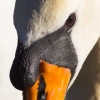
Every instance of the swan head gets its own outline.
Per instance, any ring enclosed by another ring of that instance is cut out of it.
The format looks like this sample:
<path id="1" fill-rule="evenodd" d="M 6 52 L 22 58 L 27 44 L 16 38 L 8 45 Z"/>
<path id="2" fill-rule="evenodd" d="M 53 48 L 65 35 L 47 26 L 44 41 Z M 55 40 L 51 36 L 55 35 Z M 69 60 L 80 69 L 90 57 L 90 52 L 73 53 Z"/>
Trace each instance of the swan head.
<path id="1" fill-rule="evenodd" d="M 33 0 L 28 1 L 26 0 L 24 2 L 21 0 L 16 0 L 16 3 L 14 13 L 14 22 L 18 35 L 18 44 L 14 61 L 13 62 L 12 67 L 10 73 L 10 78 L 13 85 L 18 89 L 23 91 L 31 87 L 35 84 L 38 77 L 40 61 L 43 60 L 55 65 L 70 69 L 71 77 L 69 84 L 69 88 L 70 87 L 76 78 L 82 66 L 82 65 L 86 58 L 98 39 L 100 35 L 100 21 L 98 16 L 100 13 L 99 8 L 98 10 L 99 4 L 99 0 L 95 1 L 92 0 L 90 6 L 90 2 L 85 0 L 82 1 L 78 0 L 74 1 L 74 0 Z M 56 74 L 56 69 L 55 72 Z"/>

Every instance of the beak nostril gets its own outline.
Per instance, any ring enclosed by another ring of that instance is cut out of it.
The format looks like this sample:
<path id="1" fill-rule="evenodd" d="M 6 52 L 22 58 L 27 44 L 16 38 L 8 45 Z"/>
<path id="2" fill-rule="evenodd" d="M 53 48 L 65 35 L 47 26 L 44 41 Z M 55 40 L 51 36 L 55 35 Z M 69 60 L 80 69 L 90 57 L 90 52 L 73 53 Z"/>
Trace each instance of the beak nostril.
<path id="1" fill-rule="evenodd" d="M 40 100 L 46 100 L 46 94 L 45 94 L 43 95 L 42 95 Z"/>
<path id="2" fill-rule="evenodd" d="M 38 100 L 46 100 L 46 93 L 45 92 L 46 84 L 42 75 L 40 75 L 40 79 L 38 91 Z"/>

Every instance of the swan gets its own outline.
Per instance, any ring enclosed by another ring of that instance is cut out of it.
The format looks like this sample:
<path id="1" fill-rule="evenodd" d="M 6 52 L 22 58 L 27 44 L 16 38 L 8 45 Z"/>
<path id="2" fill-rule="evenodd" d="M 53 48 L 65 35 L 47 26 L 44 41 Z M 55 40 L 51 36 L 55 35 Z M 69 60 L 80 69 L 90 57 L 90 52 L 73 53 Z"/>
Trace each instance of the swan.
<path id="1" fill-rule="evenodd" d="M 66 64 L 68 68 L 72 70 L 73 74 L 73 76 L 69 84 L 69 89 L 73 83 L 78 75 L 79 72 L 82 67 L 83 63 L 95 44 L 100 36 L 100 28 L 99 30 L 100 22 L 99 17 L 100 13 L 99 6 L 100 1 L 98 0 L 92 1 L 94 0 L 75 0 L 77 1 L 71 0 L 53 0 L 55 1 L 49 0 L 42 0 L 42 2 L 39 0 L 38 1 L 34 0 L 30 0 L 30 2 L 26 0 L 24 2 L 20 0 L 16 0 L 16 3 L 14 13 L 14 22 L 18 35 L 18 44 L 16 53 L 14 61 L 11 69 L 10 76 L 12 84 L 13 84 L 17 89 L 22 90 L 28 87 L 32 86 L 37 78 L 37 73 L 35 73 L 38 69 L 35 69 L 35 70 L 34 75 L 30 74 L 35 77 L 30 78 L 28 77 L 21 76 L 23 78 L 18 79 L 18 76 L 16 67 L 16 63 L 21 64 L 24 66 L 28 65 L 27 59 L 31 63 L 29 59 L 25 58 L 25 63 L 23 60 L 24 56 L 20 59 L 18 55 L 19 53 L 21 56 L 24 51 L 26 57 L 26 54 L 25 49 L 28 53 L 28 48 L 32 49 L 32 45 L 33 47 L 35 45 L 37 49 L 36 48 L 37 53 L 39 48 L 36 44 L 40 41 L 39 43 L 40 43 L 45 39 L 51 37 L 55 39 L 55 34 L 57 37 L 57 33 L 59 33 L 58 39 L 59 38 L 61 38 L 59 36 L 65 35 L 63 34 L 62 33 L 65 28 L 67 32 L 67 37 L 62 37 L 60 40 L 62 40 L 62 38 L 66 39 L 67 38 L 69 45 L 70 48 L 68 50 L 68 44 L 65 43 L 67 47 L 68 51 L 67 54 L 71 54 L 71 55 L 73 59 L 72 60 L 68 62 L 68 55 L 66 60 L 67 62 L 68 63 L 64 62 L 62 64 L 62 58 L 59 62 L 53 60 L 57 60 L 55 59 L 50 59 L 49 55 L 47 55 L 47 60 L 45 57 L 41 57 L 48 61 L 48 62 L 53 63 L 66 67 Z M 41 58 L 36 58 L 36 61 L 32 60 L 36 67 L 40 63 L 38 63 L 40 59 Z M 70 22 L 70 18 L 72 18 L 71 23 Z M 22 61 L 23 62 L 18 62 L 18 60 Z M 30 80 L 31 79 L 32 82 L 29 82 Z M 52 54 L 51 58 L 53 57 L 54 58 Z M 52 42 L 51 40 L 50 38 L 50 42 Z M 39 51 L 39 53 L 41 52 L 43 51 Z M 28 57 L 30 57 L 30 53 Z M 35 56 L 38 57 L 38 55 Z M 63 55 L 63 56 L 67 57 L 64 55 Z M 15 67 L 16 71 L 14 69 Z M 64 51 L 59 51 L 62 52 Z M 32 72 L 34 71 L 33 69 Z"/>
<path id="2" fill-rule="evenodd" d="M 32 87 L 35 83 L 38 77 L 40 60 L 44 60 L 52 64 L 55 64 L 59 66 L 70 69 L 71 76 L 71 80 L 68 87 L 69 89 L 75 80 L 87 56 L 95 44 L 100 36 L 100 31 L 99 27 L 100 23 L 99 16 L 100 12 L 99 7 L 99 0 L 94 1 L 92 0 L 88 1 L 84 0 L 76 0 L 78 1 L 70 0 L 65 0 L 61 1 L 56 0 L 52 1 L 53 0 L 39 1 L 33 0 L 27 1 L 27 0 L 23 2 L 23 1 L 16 0 L 16 3 L 14 13 L 14 24 L 18 34 L 18 43 L 16 52 L 14 60 L 11 68 L 10 75 L 10 79 L 13 86 L 18 89 L 24 91 L 28 88 Z M 41 100 L 45 95 L 45 93 L 44 93 L 40 95 Z M 51 84 L 50 81 L 49 83 L 45 83 L 46 85 Z M 48 98 L 53 100 L 53 98 L 52 97 Z M 55 72 L 56 74 L 56 69 Z"/>

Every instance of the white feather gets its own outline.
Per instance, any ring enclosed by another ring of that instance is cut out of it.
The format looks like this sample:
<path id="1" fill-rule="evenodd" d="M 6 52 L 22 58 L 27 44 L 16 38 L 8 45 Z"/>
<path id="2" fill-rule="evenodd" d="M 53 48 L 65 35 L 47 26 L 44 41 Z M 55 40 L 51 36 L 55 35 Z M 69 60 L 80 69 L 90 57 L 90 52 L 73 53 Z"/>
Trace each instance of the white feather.
<path id="1" fill-rule="evenodd" d="M 99 19 L 100 11 L 100 5 L 99 7 L 100 1 L 98 0 L 82 0 L 78 9 L 77 10 L 77 21 L 75 27 L 73 29 L 72 33 L 71 37 L 72 35 L 72 40 L 76 50 L 78 57 L 78 66 L 77 66 L 75 75 L 69 86 L 70 87 L 72 83 L 73 83 L 77 76 L 86 58 L 94 46 L 100 36 L 100 27 L 99 29 L 100 23 L 100 17 Z"/>

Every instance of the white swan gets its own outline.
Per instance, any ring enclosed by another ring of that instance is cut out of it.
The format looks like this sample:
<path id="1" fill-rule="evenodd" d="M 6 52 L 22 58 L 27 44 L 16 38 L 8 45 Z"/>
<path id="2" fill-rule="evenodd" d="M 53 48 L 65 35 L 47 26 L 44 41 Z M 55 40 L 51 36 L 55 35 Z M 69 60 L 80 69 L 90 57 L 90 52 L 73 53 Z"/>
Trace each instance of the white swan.
<path id="1" fill-rule="evenodd" d="M 28 34 L 25 31 L 26 35 L 24 35 L 23 26 L 26 23 L 22 22 L 26 20 L 22 20 L 21 24 L 18 24 L 20 23 L 20 19 L 21 18 L 17 19 L 16 24 L 17 29 L 19 38 L 20 42 L 25 43 L 26 46 L 30 46 L 31 42 L 33 42 L 37 40 L 39 38 L 41 38 L 45 36 L 45 33 L 44 35 L 39 33 L 44 30 L 43 34 L 44 33 L 46 32 L 49 33 L 55 31 L 61 27 L 65 22 L 68 17 L 71 13 L 76 12 L 76 21 L 71 33 L 71 37 L 74 47 L 75 48 L 78 59 L 78 63 L 75 74 L 72 80 L 69 85 L 69 87 L 70 87 L 76 78 L 83 64 L 83 63 L 91 50 L 97 41 L 100 36 L 100 27 L 99 29 L 100 23 L 100 18 L 99 20 L 100 11 L 99 7 L 100 1 L 98 0 L 80 0 L 82 1 L 78 0 L 74 1 L 75 0 L 62 0 L 64 1 L 59 0 L 58 2 L 55 0 L 54 1 L 54 3 L 51 2 L 53 0 L 47 0 L 49 1 L 44 4 L 50 4 L 48 3 L 50 2 L 52 3 L 51 8 L 53 8 L 54 9 L 46 12 L 46 10 L 41 18 L 44 16 L 50 13 L 51 14 L 53 13 L 53 16 L 50 15 L 48 15 L 49 19 L 50 17 L 52 18 L 54 17 L 55 18 L 56 13 L 57 15 L 57 19 L 54 20 L 54 19 L 50 19 L 51 23 L 47 18 L 48 22 L 46 25 L 45 22 L 41 21 L 39 22 L 43 22 L 38 24 L 36 23 L 38 22 L 34 22 L 36 27 L 35 26 L 36 30 L 34 32 L 36 33 L 38 30 L 38 35 L 36 34 L 32 35 L 32 31 L 30 30 Z M 6 66 L 2 63 L 0 62 L 1 63 L 0 68 L 1 66 L 5 66 L 5 68 L 3 67 L 2 68 L 1 72 L 2 70 L 1 76 L 3 76 L 2 79 L 6 81 L 3 77 L 7 77 L 5 78 L 9 77 L 4 75 L 3 70 L 5 73 Z M 0 43 L 2 43 L 2 48 L 4 47 L 3 43 L 5 43 L 6 42 L 1 40 L 6 37 L 1 34 L 0 35 Z M 10 61 L 11 62 L 14 56 L 14 53 L 15 49 L 14 50 L 10 52 L 13 52 L 13 56 L 12 59 L 7 59 L 7 62 L 10 60 Z M 2 54 L 4 58 L 5 53 L 3 50 L 4 53 L 1 53 L 0 51 L 0 55 Z M 2 56 L 0 56 L 4 63 L 5 63 L 5 59 L 2 58 Z M 35 16 L 38 17 L 38 14 L 34 11 Z M 13 37 L 15 44 L 11 44 L 13 45 L 16 45 L 16 41 Z M 46 9 L 45 7 L 49 6 L 48 5 L 44 5 L 44 8 L 42 9 Z M 6 82 L 5 84 L 0 85 L 1 86 L 5 87 Z M 6 12 L 10 12 L 7 10 L 6 8 Z M 30 37 L 34 37 L 34 41 L 32 38 Z M 11 94 L 12 93 L 9 93 L 9 97 Z M 6 35 L 7 36 L 8 31 L 7 31 Z M 3 97 L 1 98 L 7 98 L 5 97 L 7 96 Z M 11 19 L 12 18 L 11 16 L 13 15 L 10 15 Z M 8 55 L 8 58 L 9 58 L 10 55 Z M 9 23 L 9 25 L 7 27 L 11 25 Z M 8 37 L 5 38 L 9 39 Z M 10 4 L 12 2 L 11 0 Z M 57 13 L 58 11 L 60 13 Z M 35 19 L 36 21 L 38 20 L 36 19 Z M 55 23 L 52 22 L 55 21 Z M 45 25 L 45 27 L 42 26 Z M 12 32 L 11 30 L 10 34 Z M 14 36 L 15 38 L 17 37 L 15 36 Z M 13 47 L 15 48 L 17 46 Z M 6 50 L 8 51 L 9 50 L 5 49 Z M 11 63 L 9 65 L 10 67 Z M 39 29 L 38 27 L 39 24 Z M 5 90 L 6 91 L 7 87 Z M 4 91 L 3 88 L 2 90 Z M 6 94 L 8 95 L 7 92 Z M 11 43 L 13 43 L 12 41 Z M 6 45 L 5 47 L 7 47 Z M 8 70 L 10 70 L 9 68 Z M 14 91 L 13 89 L 12 91 Z M 23 6 L 22 7 L 23 9 Z M 19 23 L 18 22 L 19 20 Z M 23 37 L 24 36 L 24 39 Z M 11 38 L 10 39 L 11 41 Z M 8 71 L 7 72 L 8 74 Z"/>

